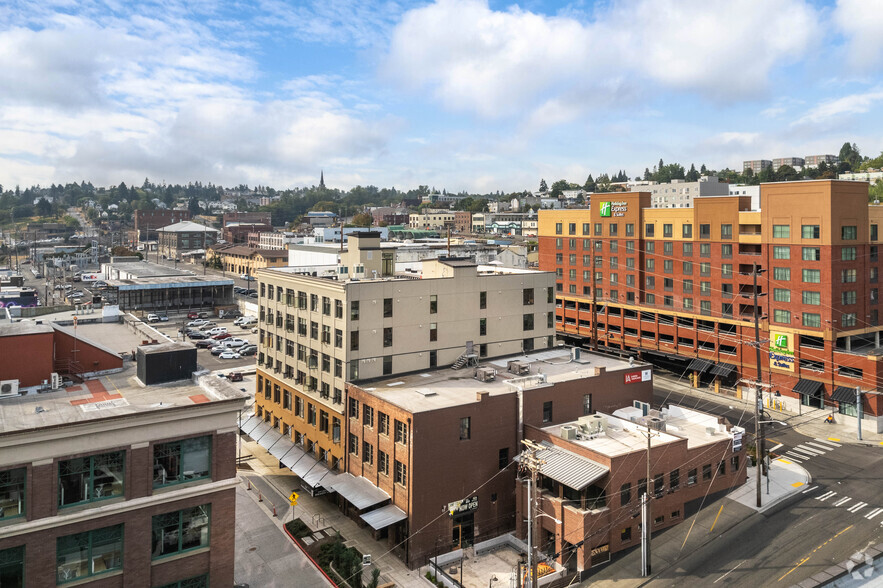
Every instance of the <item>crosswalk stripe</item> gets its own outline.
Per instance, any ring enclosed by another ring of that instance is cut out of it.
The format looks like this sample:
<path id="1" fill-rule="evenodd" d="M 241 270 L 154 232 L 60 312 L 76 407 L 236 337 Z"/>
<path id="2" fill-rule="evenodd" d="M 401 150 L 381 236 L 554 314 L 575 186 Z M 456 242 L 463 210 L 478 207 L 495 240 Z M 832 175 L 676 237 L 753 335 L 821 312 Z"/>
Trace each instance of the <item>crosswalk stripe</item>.
<path id="1" fill-rule="evenodd" d="M 842 445 L 838 443 L 836 443 L 830 440 L 828 440 L 816 438 L 814 440 L 820 443 L 828 445 L 835 447 L 841 447 Z"/>
<path id="2" fill-rule="evenodd" d="M 795 452 L 795 454 L 799 455 L 802 459 L 807 460 L 811 459 L 812 457 L 816 457 L 816 455 L 815 454 L 811 454 L 807 452 L 803 452 L 797 448 L 792 448 L 794 449 L 789 450 Z"/>
<path id="3" fill-rule="evenodd" d="M 835 503 L 834 502 L 834 506 L 838 506 L 838 507 L 852 500 L 851 498 L 847 497 L 845 498 L 844 498 Z"/>
<path id="4" fill-rule="evenodd" d="M 769 452 L 774 452 L 780 448 L 784 445 L 780 443 L 775 446 L 769 449 Z"/>
<path id="5" fill-rule="evenodd" d="M 823 452 L 831 451 L 831 448 L 817 443 L 811 442 L 806 442 L 806 446 L 807 445 L 813 448 L 817 448 L 820 450 L 825 451 Z"/>
<path id="6" fill-rule="evenodd" d="M 823 502 L 836 495 L 836 492 L 832 491 L 828 491 L 828 492 L 822 495 L 815 497 L 816 500 L 823 501 Z"/>
<path id="7" fill-rule="evenodd" d="M 869 503 L 863 502 L 859 502 L 848 509 L 848 511 L 852 513 L 856 513 L 860 510 L 864 508 Z"/>
<path id="8" fill-rule="evenodd" d="M 825 452 L 820 451 L 816 449 L 809 447 L 804 446 L 806 445 L 802 445 L 794 448 L 794 450 L 802 451 L 803 452 L 808 453 L 814 456 L 823 455 Z"/>
<path id="9" fill-rule="evenodd" d="M 819 487 L 817 486 L 813 486 L 809 488 L 808 488 L 801 492 L 805 494 L 810 492 Z"/>
<path id="10" fill-rule="evenodd" d="M 874 518 L 880 514 L 883 513 L 883 508 L 878 508 L 873 510 L 869 513 L 865 515 L 865 518 L 870 520 Z"/>
<path id="11" fill-rule="evenodd" d="M 791 459 L 798 463 L 802 463 L 802 461 L 806 459 L 804 456 L 798 456 L 802 459 L 797 459 L 798 455 L 793 453 L 789 451 L 786 451 L 785 454 L 786 455 Z"/>

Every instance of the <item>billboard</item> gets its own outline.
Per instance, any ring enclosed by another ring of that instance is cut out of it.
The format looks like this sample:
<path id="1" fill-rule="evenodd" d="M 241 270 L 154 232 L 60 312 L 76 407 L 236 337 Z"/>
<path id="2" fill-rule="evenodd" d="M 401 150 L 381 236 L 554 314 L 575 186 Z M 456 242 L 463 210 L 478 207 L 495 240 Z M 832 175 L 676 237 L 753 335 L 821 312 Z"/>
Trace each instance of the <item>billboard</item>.
<path id="1" fill-rule="evenodd" d="M 789 333 L 772 331 L 770 335 L 769 354 L 770 368 L 791 372 L 794 372 L 794 333 Z"/>

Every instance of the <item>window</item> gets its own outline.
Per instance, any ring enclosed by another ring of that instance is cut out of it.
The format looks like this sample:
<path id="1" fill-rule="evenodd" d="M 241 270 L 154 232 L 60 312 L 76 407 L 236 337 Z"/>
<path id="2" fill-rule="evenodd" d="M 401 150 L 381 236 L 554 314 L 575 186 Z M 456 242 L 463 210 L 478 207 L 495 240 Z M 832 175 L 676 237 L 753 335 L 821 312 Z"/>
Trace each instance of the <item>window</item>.
<path id="1" fill-rule="evenodd" d="M 471 437 L 471 417 L 460 417 L 459 434 L 459 440 L 469 440 Z"/>
<path id="2" fill-rule="evenodd" d="M 695 468 L 688 471 L 688 476 L 687 481 L 688 487 L 696 484 L 698 480 L 698 472 Z"/>
<path id="3" fill-rule="evenodd" d="M 816 247 L 802 247 L 802 260 L 807 261 L 820 261 L 820 248 Z"/>
<path id="4" fill-rule="evenodd" d="M 609 236 L 617 236 L 618 234 L 618 224 L 616 223 L 609 223 L 608 228 Z"/>
<path id="5" fill-rule="evenodd" d="M 61 584 L 73 580 L 80 580 L 106 572 L 122 569 L 123 547 L 123 524 L 60 537 L 56 540 L 56 567 L 57 583 Z"/>
<path id="6" fill-rule="evenodd" d="M 626 223 L 625 228 L 625 235 L 628 236 L 634 236 L 635 232 L 635 227 L 634 223 Z"/>
<path id="7" fill-rule="evenodd" d="M 209 543 L 210 504 L 199 506 L 165 514 L 154 516 L 152 520 L 152 555 L 154 559 L 202 547 L 207 547 Z"/>
<path id="8" fill-rule="evenodd" d="M 878 225 L 876 224 L 871 224 L 870 227 L 870 240 L 873 241 L 877 241 L 878 239 Z"/>
<path id="9" fill-rule="evenodd" d="M 732 239 L 732 224 L 721 224 L 721 239 Z"/>
<path id="10" fill-rule="evenodd" d="M 316 426 L 316 407 L 312 403 L 308 402 L 307 405 L 307 420 L 308 424 Z"/>
<path id="11" fill-rule="evenodd" d="M 710 262 L 701 262 L 700 265 L 700 275 L 703 276 L 710 276 L 711 274 L 711 266 Z"/>
<path id="12" fill-rule="evenodd" d="M 655 242 L 653 241 L 649 241 L 645 243 L 645 251 L 648 253 L 655 253 Z"/>
<path id="13" fill-rule="evenodd" d="M 351 301 L 350 310 L 350 320 L 359 320 L 359 301 L 355 300 L 356 301 Z"/>
<path id="14" fill-rule="evenodd" d="M 436 314 L 438 310 L 438 299 L 437 295 L 430 295 L 429 306 L 429 310 L 430 314 Z"/>
<path id="15" fill-rule="evenodd" d="M 568 228 L 568 233 L 572 235 L 576 234 L 576 223 L 569 223 Z"/>
<path id="16" fill-rule="evenodd" d="M 841 226 L 841 240 L 857 240 L 857 226 Z"/>
<path id="17" fill-rule="evenodd" d="M 384 356 L 383 358 L 382 371 L 383 375 L 391 375 L 393 371 L 393 356 Z"/>
<path id="18" fill-rule="evenodd" d="M 786 246 L 773 246 L 773 259 L 781 259 L 785 260 L 790 259 L 790 247 Z"/>
<path id="19" fill-rule="evenodd" d="M 354 456 L 358 456 L 359 442 L 359 438 L 350 432 L 348 440 L 348 452 Z"/>
<path id="20" fill-rule="evenodd" d="M 856 282 L 857 276 L 857 269 L 843 269 L 841 272 L 841 279 L 842 283 L 852 283 Z"/>
<path id="21" fill-rule="evenodd" d="M 622 529 L 621 530 L 621 535 L 620 537 L 621 543 L 626 543 L 631 541 L 631 535 L 632 527 L 627 527 Z"/>
<path id="22" fill-rule="evenodd" d="M 523 288 L 523 305 L 534 305 L 534 288 Z"/>
<path id="23" fill-rule="evenodd" d="M 789 289 L 774 288 L 774 301 L 781 302 L 791 302 L 791 293 Z"/>
<path id="24" fill-rule="evenodd" d="M 626 506 L 631 500 L 631 483 L 624 483 L 621 487 L 620 492 L 621 506 Z"/>
<path id="25" fill-rule="evenodd" d="M 784 239 L 786 238 L 790 238 L 790 225 L 773 225 L 773 238 L 780 238 Z"/>
<path id="26" fill-rule="evenodd" d="M 802 269 L 802 281 L 805 283 L 820 283 L 820 270 Z"/>
<path id="27" fill-rule="evenodd" d="M 359 351 L 359 331 L 352 331 L 350 334 L 350 341 L 351 339 L 350 348 L 351 351 Z"/>
<path id="28" fill-rule="evenodd" d="M 852 327 L 856 326 L 857 317 L 856 313 L 843 313 L 841 316 L 841 327 Z"/>
<path id="29" fill-rule="evenodd" d="M 702 477 L 703 481 L 707 481 L 712 479 L 712 471 L 711 464 L 705 464 L 702 468 Z"/>
<path id="30" fill-rule="evenodd" d="M 841 261 L 852 261 L 856 260 L 857 256 L 857 247 L 841 247 Z M 876 248 L 872 247 L 872 251 Z"/>
<path id="31" fill-rule="evenodd" d="M 407 466 L 398 460 L 395 460 L 395 478 L 396 484 L 400 484 L 403 486 L 408 486 L 408 466 Z"/>
<path id="32" fill-rule="evenodd" d="M 655 229 L 655 225 L 651 224 L 653 223 L 649 223 L 645 225 L 645 237 L 650 238 L 654 237 Z"/>
<path id="33" fill-rule="evenodd" d="M 362 460 L 363 463 L 369 463 L 373 464 L 373 445 L 367 442 L 368 441 L 363 441 L 363 445 Z"/>
<path id="34" fill-rule="evenodd" d="M 553 401 L 545 401 L 543 404 L 543 411 L 542 418 L 544 423 L 552 422 L 553 415 L 552 410 L 553 412 Z"/>
<path id="35" fill-rule="evenodd" d="M 363 425 L 369 427 L 374 428 L 374 408 L 368 405 L 363 405 Z"/>
<path id="36" fill-rule="evenodd" d="M 700 243 L 700 257 L 710 257 L 711 255 L 711 247 L 709 243 Z"/>
<path id="37" fill-rule="evenodd" d="M 393 344 L 393 331 L 392 327 L 385 327 L 383 330 L 383 347 L 391 347 Z"/>
<path id="38" fill-rule="evenodd" d="M 24 560 L 25 550 L 24 545 L 7 549 L 0 550 L 0 585 L 15 588 L 21 588 L 25 586 L 24 581 Z"/>
<path id="39" fill-rule="evenodd" d="M 523 331 L 529 331 L 534 329 L 534 314 L 523 314 Z"/>
<path id="40" fill-rule="evenodd" d="M 563 223 L 559 223 L 561 222 L 555 224 L 555 234 L 563 234 Z"/>
<path id="41" fill-rule="evenodd" d="M 383 301 L 383 318 L 389 318 L 393 316 L 393 298 L 385 298 Z"/>
<path id="42" fill-rule="evenodd" d="M 801 225 L 801 238 L 806 239 L 820 239 L 820 232 L 819 225 Z"/>
<path id="43" fill-rule="evenodd" d="M 25 511 L 26 491 L 25 493 L 26 468 L 17 468 L 3 471 L 0 471 L 0 512 L 3 520 L 23 515 Z M 4 576 L 0 570 L 0 585 L 5 586 Z M 2 552 L 0 552 L 0 567 L 3 562 L 2 556 Z"/>
<path id="44" fill-rule="evenodd" d="M 153 450 L 153 487 L 158 488 L 167 485 L 211 477 L 211 436 L 199 437 L 166 443 L 156 444 Z"/>
<path id="45" fill-rule="evenodd" d="M 693 266 L 692 262 L 687 261 L 683 261 L 685 262 L 682 262 L 682 273 L 685 275 L 692 275 L 693 271 Z"/>
<path id="46" fill-rule="evenodd" d="M 486 336 L 487 332 L 487 320 L 486 318 L 483 318 L 479 319 L 479 335 L 482 336 Z"/>
<path id="47" fill-rule="evenodd" d="M 583 394 L 583 416 L 592 414 L 592 394 Z"/>
<path id="48" fill-rule="evenodd" d="M 663 262 L 664 265 L 663 268 L 664 273 L 672 273 L 673 271 L 673 260 L 669 259 L 664 259 Z"/>
<path id="49" fill-rule="evenodd" d="M 647 258 L 645 261 L 646 266 L 646 270 L 651 272 L 655 270 L 655 259 L 653 258 Z"/>
<path id="50" fill-rule="evenodd" d="M 728 258 L 726 259 L 732 258 L 733 254 L 733 244 L 721 244 L 721 254 L 722 258 Z"/>
<path id="51" fill-rule="evenodd" d="M 711 235 L 710 234 L 710 224 L 700 224 L 699 231 L 699 239 L 710 239 Z"/>
<path id="52" fill-rule="evenodd" d="M 682 252 L 683 256 L 692 256 L 693 254 L 693 243 L 692 243 L 684 242 L 686 243 L 682 243 Z"/>
<path id="53" fill-rule="evenodd" d="M 124 495 L 125 452 L 120 451 L 87 457 L 61 461 L 59 465 L 59 506 L 66 506 Z"/>
<path id="54" fill-rule="evenodd" d="M 320 410 L 319 423 L 319 428 L 321 432 L 328 433 L 329 431 L 329 413 L 323 410 Z"/>
<path id="55" fill-rule="evenodd" d="M 676 470 L 671 471 L 669 475 L 669 488 L 670 492 L 676 491 L 679 487 L 679 469 L 674 469 Z"/>
<path id="56" fill-rule="evenodd" d="M 402 444 L 408 444 L 408 427 L 406 423 L 396 420 L 394 421 L 395 431 L 395 442 Z"/>
<path id="57" fill-rule="evenodd" d="M 203 575 L 175 582 L 161 586 L 160 588 L 208 588 L 208 575 Z"/>
<path id="58" fill-rule="evenodd" d="M 722 277 L 727 278 L 731 278 L 733 274 L 732 265 L 733 264 L 723 264 L 721 265 Z"/>
<path id="59" fill-rule="evenodd" d="M 438 339 L 438 330 L 437 323 L 430 323 L 429 332 L 429 340 L 432 341 L 437 341 Z"/>
<path id="60" fill-rule="evenodd" d="M 500 470 L 504 469 L 508 466 L 510 462 L 509 457 L 509 447 L 499 449 L 498 458 L 498 467 Z"/>
<path id="61" fill-rule="evenodd" d="M 790 324 L 791 318 L 791 314 L 789 311 L 778 309 L 774 309 L 773 314 L 773 322 L 784 324 Z"/>
<path id="62" fill-rule="evenodd" d="M 687 280 L 683 280 L 682 284 L 684 293 L 692 293 L 693 291 L 693 280 L 689 279 L 685 279 Z"/>
<path id="63" fill-rule="evenodd" d="M 486 309 L 487 307 L 487 293 L 486 291 L 482 291 L 480 292 L 479 301 L 479 308 L 482 309 Z"/>
<path id="64" fill-rule="evenodd" d="M 855 304 L 857 299 L 857 291 L 845 291 L 841 293 L 842 305 L 848 305 Z"/>
<path id="65" fill-rule="evenodd" d="M 668 223 L 664 223 L 666 224 L 663 224 L 663 237 L 666 238 L 672 238 L 673 234 L 673 225 Z"/>
<path id="66" fill-rule="evenodd" d="M 646 276 L 645 279 L 645 289 L 650 290 L 654 289 L 655 287 L 655 277 L 653 276 Z"/>
<path id="67" fill-rule="evenodd" d="M 791 279 L 790 274 L 790 268 L 784 267 L 774 267 L 774 279 L 777 280 L 788 281 Z"/>
<path id="68" fill-rule="evenodd" d="M 682 227 L 682 237 L 686 239 L 687 238 L 692 238 L 692 224 L 683 224 Z"/>
<path id="69" fill-rule="evenodd" d="M 803 313 L 802 321 L 804 327 L 821 327 L 821 315 L 817 313 Z"/>
<path id="70" fill-rule="evenodd" d="M 682 299 L 682 303 L 684 311 L 685 310 L 692 310 L 693 308 L 693 299 L 688 297 Z"/>

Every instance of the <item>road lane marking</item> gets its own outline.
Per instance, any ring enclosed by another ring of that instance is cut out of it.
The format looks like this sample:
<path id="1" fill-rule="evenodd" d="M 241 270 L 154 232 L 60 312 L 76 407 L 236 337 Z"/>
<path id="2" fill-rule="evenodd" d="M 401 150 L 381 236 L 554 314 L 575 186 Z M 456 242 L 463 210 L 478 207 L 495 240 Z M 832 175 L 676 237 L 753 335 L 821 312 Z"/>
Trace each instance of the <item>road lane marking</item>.
<path id="1" fill-rule="evenodd" d="M 827 446 L 812 442 L 806 442 L 806 446 L 807 445 L 813 448 L 817 448 L 825 452 L 833 450 L 832 449 L 832 448 Z"/>
<path id="2" fill-rule="evenodd" d="M 871 520 L 880 514 L 883 513 L 883 508 L 878 508 L 874 510 L 873 510 L 869 513 L 865 515 L 864 515 L 866 519 Z"/>
<path id="3" fill-rule="evenodd" d="M 793 453 L 789 451 L 785 452 L 785 454 L 791 459 L 798 463 L 802 463 L 806 458 L 802 456 L 799 456 L 803 458 L 801 459 L 797 459 L 798 455 Z"/>
<path id="4" fill-rule="evenodd" d="M 839 438 L 828 437 L 827 439 L 830 441 L 837 442 L 841 441 L 840 440 Z"/>
<path id="5" fill-rule="evenodd" d="M 847 497 L 846 497 L 833 504 L 833 506 L 838 507 L 852 500 L 851 498 Z"/>
<path id="6" fill-rule="evenodd" d="M 814 439 L 814 440 L 820 443 L 828 445 L 835 447 L 841 447 L 842 445 L 838 443 L 834 442 L 836 440 L 830 438 L 827 440 L 818 438 Z M 837 442 L 840 439 L 836 439 Z"/>
<path id="7" fill-rule="evenodd" d="M 801 493 L 805 494 L 810 492 L 819 487 L 817 486 L 813 486 L 811 487 L 806 489 Z"/>
<path id="8" fill-rule="evenodd" d="M 712 583 L 715 584 L 724 578 L 734 571 L 748 560 L 744 560 L 738 564 L 726 573 L 721 576 Z"/>
<path id="9" fill-rule="evenodd" d="M 784 446 L 780 442 L 779 444 L 769 449 L 770 452 L 773 452 Z"/>
<path id="10" fill-rule="evenodd" d="M 816 500 L 823 501 L 823 502 L 837 494 L 833 491 L 829 491 L 824 494 L 815 497 Z"/>
<path id="11" fill-rule="evenodd" d="M 710 528 L 709 533 L 713 532 L 714 527 L 723 509 L 723 505 L 722 504 Z"/>
<path id="12" fill-rule="evenodd" d="M 778 579 L 778 582 L 782 580 L 799 567 L 809 560 L 814 553 L 842 534 L 851 529 L 854 525 L 850 525 L 850 526 L 846 528 L 839 532 L 829 539 L 822 544 L 818 546 L 806 557 L 801 560 L 792 568 Z"/>
<path id="13" fill-rule="evenodd" d="M 865 502 L 859 502 L 848 509 L 848 511 L 854 514 L 869 504 Z"/>
<path id="14" fill-rule="evenodd" d="M 814 455 L 814 456 L 823 455 L 825 452 L 819 450 L 811 447 L 807 447 L 804 443 L 803 445 L 795 447 L 794 449 L 800 451 Z"/>

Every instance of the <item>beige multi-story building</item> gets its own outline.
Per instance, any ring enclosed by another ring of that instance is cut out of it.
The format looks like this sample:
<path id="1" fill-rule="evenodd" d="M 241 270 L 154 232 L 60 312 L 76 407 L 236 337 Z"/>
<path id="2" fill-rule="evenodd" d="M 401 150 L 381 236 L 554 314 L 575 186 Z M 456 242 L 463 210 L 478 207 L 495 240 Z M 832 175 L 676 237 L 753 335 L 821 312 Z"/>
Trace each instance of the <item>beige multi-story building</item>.
<path id="1" fill-rule="evenodd" d="M 442 231 L 455 226 L 455 212 L 436 210 L 428 210 L 423 213 L 413 213 L 409 215 L 409 224 L 410 228 Z"/>
<path id="2" fill-rule="evenodd" d="M 260 343 L 257 361 L 257 415 L 267 419 L 270 412 L 274 427 L 307 450 L 293 470 L 300 475 L 310 471 L 310 480 L 320 481 L 317 472 L 340 469 L 345 452 L 342 433 L 345 383 L 455 364 L 476 363 L 480 358 L 504 356 L 554 345 L 554 273 L 480 266 L 469 260 L 444 258 L 424 261 L 419 278 L 394 276 L 394 251 L 381 249 L 379 233 L 350 234 L 348 249 L 341 253 L 336 279 L 309 275 L 300 268 L 258 269 Z"/>

